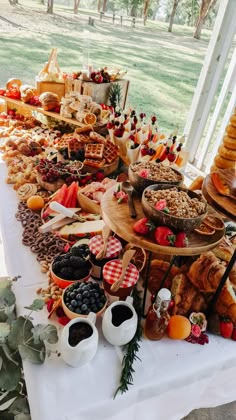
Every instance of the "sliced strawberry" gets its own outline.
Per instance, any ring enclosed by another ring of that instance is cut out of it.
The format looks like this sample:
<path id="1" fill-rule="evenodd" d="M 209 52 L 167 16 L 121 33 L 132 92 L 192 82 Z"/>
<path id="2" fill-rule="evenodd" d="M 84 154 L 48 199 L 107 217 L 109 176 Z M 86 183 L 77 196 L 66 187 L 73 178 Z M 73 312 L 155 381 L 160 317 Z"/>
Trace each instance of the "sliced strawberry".
<path id="1" fill-rule="evenodd" d="M 167 203 L 165 199 L 160 199 L 155 205 L 155 209 L 156 209 L 160 211 L 164 210 L 167 206 Z"/>

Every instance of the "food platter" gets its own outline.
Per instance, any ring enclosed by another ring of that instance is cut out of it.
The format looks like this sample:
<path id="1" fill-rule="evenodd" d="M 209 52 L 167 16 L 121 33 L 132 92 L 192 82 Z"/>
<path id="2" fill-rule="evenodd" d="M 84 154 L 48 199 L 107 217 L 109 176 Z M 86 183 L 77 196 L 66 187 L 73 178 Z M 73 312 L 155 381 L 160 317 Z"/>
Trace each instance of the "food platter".
<path id="1" fill-rule="evenodd" d="M 119 205 L 114 198 L 113 193 L 115 189 L 112 188 L 105 193 L 101 202 L 101 213 L 104 221 L 115 233 L 123 238 L 127 241 L 141 248 L 143 248 L 149 251 L 171 255 L 179 255 L 186 256 L 197 255 L 203 252 L 206 252 L 216 247 L 224 235 L 224 230 L 216 232 L 214 235 L 205 237 L 194 232 L 192 232 L 188 235 L 189 245 L 184 248 L 178 248 L 170 246 L 162 246 L 158 245 L 150 238 L 138 235 L 133 230 L 133 226 L 135 221 L 145 217 L 143 212 L 140 197 L 134 193 L 134 204 L 137 214 L 137 218 L 135 219 L 130 218 L 128 205 L 124 202 Z M 209 206 L 209 213 L 213 214 L 217 213 Z"/>
<path id="2" fill-rule="evenodd" d="M 232 196 L 230 197 L 225 196 L 218 193 L 212 182 L 210 174 L 205 177 L 202 188 L 202 193 L 209 203 L 221 212 L 230 219 L 235 220 L 236 222 L 236 193 L 235 195 L 236 188 L 236 183 L 235 170 L 231 168 L 232 169 L 222 169 L 218 171 L 231 190 Z M 234 194 L 235 199 L 232 197 Z"/>

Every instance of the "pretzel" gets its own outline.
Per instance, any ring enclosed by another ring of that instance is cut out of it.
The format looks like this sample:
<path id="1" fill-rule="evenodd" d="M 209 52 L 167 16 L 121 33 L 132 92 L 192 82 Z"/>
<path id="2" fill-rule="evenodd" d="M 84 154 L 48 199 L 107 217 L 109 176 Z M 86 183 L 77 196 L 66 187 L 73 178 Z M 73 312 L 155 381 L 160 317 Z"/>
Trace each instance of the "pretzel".
<path id="1" fill-rule="evenodd" d="M 102 159 L 103 155 L 104 148 L 104 144 L 92 143 L 94 144 L 88 144 L 85 149 L 85 158 L 98 159 Z"/>

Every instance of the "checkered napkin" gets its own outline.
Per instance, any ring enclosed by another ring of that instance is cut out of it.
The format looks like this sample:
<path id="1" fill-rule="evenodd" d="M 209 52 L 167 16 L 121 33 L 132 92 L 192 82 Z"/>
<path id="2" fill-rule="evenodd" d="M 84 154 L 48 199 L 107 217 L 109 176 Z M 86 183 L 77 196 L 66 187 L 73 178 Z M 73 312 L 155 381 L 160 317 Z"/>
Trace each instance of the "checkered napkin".
<path id="1" fill-rule="evenodd" d="M 122 272 L 122 260 L 112 260 L 114 261 L 107 262 L 103 268 L 103 277 L 109 284 L 113 284 L 115 281 L 119 279 Z M 122 288 L 126 288 L 134 286 L 137 283 L 139 275 L 139 271 L 137 269 L 134 265 L 130 263 L 126 271 L 126 273 L 123 281 L 121 285 Z"/>
<path id="2" fill-rule="evenodd" d="M 118 239 L 112 236 L 110 236 L 108 240 L 108 243 L 105 257 L 103 258 L 113 258 L 117 257 L 120 253 L 122 249 L 122 245 Z M 89 244 L 90 251 L 93 255 L 97 255 L 103 245 L 103 239 L 101 235 L 97 235 L 90 239 Z"/>

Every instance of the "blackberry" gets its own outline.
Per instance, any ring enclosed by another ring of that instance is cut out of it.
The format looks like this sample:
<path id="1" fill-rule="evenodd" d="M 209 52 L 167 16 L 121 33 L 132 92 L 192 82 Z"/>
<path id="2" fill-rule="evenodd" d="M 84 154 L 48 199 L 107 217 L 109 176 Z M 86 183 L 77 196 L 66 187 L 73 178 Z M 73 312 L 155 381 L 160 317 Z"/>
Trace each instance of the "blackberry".
<path id="1" fill-rule="evenodd" d="M 58 274 L 60 272 L 61 266 L 61 262 L 59 261 L 55 262 L 54 262 L 52 266 L 53 272 L 55 272 L 55 274 Z"/>
<path id="2" fill-rule="evenodd" d="M 86 261 L 82 258 L 78 256 L 72 256 L 74 255 L 70 256 L 70 265 L 75 268 L 85 267 L 84 266 L 86 265 Z"/>
<path id="3" fill-rule="evenodd" d="M 73 274 L 73 271 L 71 267 L 64 267 L 60 269 L 60 277 L 64 279 L 68 279 L 68 280 L 72 278 Z"/>

